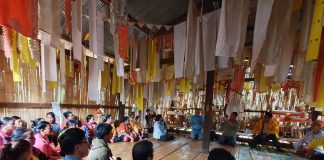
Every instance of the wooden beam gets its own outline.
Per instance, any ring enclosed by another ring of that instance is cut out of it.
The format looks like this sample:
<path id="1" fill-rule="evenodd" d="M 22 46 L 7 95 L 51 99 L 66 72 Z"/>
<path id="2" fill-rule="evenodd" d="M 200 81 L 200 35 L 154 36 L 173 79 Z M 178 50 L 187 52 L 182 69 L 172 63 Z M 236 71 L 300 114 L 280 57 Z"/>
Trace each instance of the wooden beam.
<path id="1" fill-rule="evenodd" d="M 212 122 L 212 107 L 213 95 L 214 77 L 215 74 L 214 71 L 207 71 L 207 78 L 205 96 L 204 115 L 203 133 L 202 144 L 202 152 L 207 153 L 209 152 L 210 140 L 210 134 Z"/>
<path id="2" fill-rule="evenodd" d="M 0 102 L 0 108 L 26 108 L 43 109 L 48 109 L 52 108 L 52 104 L 50 103 L 29 103 L 11 102 Z M 59 105 L 63 108 L 97 108 L 114 109 L 120 109 L 120 107 L 118 106 L 104 105 L 100 105 L 82 104 L 61 104 Z M 124 107 L 124 109 L 129 109 L 132 107 Z"/>

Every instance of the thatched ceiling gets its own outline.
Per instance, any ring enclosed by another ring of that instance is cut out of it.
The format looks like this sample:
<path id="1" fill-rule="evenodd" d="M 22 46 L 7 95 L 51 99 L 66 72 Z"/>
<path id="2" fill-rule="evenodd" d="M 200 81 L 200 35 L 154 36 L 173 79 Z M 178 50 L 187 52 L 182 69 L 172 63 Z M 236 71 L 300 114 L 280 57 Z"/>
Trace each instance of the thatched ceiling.
<path id="1" fill-rule="evenodd" d="M 129 17 L 132 21 L 155 24 L 166 25 L 173 25 L 177 24 L 186 20 L 186 14 L 188 6 L 188 0 L 127 0 L 127 9 Z M 203 4 L 203 12 L 205 13 L 210 12 L 221 6 L 221 0 L 194 0 L 200 9 Z M 87 34 L 89 30 L 89 21 L 88 17 L 89 11 L 89 0 L 82 0 L 82 11 L 83 15 L 82 20 L 82 29 L 83 35 Z M 107 21 L 105 24 L 105 41 L 105 51 L 108 53 L 113 55 L 113 40 L 112 36 L 109 32 L 109 24 Z M 64 10 L 65 6 L 64 4 L 64 0 L 61 0 L 62 13 L 61 16 L 61 29 L 63 37 L 70 40 L 70 35 L 67 35 L 65 29 L 65 15 Z M 102 12 L 108 7 L 110 0 L 96 0 L 97 4 L 97 10 Z M 250 31 L 253 27 L 254 23 L 254 15 L 249 21 Z M 141 28 L 139 26 L 135 26 L 140 30 L 145 31 L 149 31 L 149 29 L 145 27 Z M 252 40 L 252 34 L 248 31 L 247 41 Z M 251 9 L 256 5 L 256 0 L 252 0 Z M 163 33 L 167 31 L 163 28 L 156 32 Z"/>

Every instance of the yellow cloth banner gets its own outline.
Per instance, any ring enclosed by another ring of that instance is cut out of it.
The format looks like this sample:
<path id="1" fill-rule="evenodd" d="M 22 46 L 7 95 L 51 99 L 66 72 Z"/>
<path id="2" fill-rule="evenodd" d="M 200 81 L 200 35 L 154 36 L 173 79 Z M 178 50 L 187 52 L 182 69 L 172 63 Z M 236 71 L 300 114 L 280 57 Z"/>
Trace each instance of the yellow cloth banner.
<path id="1" fill-rule="evenodd" d="M 277 92 L 281 90 L 281 83 L 275 83 L 273 84 L 272 85 L 272 90 L 273 92 Z"/>
<path id="2" fill-rule="evenodd" d="M 55 89 L 57 86 L 57 82 L 55 81 L 46 81 L 48 84 L 49 89 Z"/>
<path id="3" fill-rule="evenodd" d="M 251 89 L 251 83 L 249 82 L 244 82 L 244 86 L 243 87 L 245 91 L 246 89 L 246 91 Z"/>
<path id="4" fill-rule="evenodd" d="M 156 46 L 155 42 L 152 38 L 152 36 L 149 36 L 149 40 L 148 55 L 148 77 L 150 81 L 152 77 L 157 75 L 156 58 Z"/>
<path id="5" fill-rule="evenodd" d="M 31 55 L 28 45 L 28 41 L 26 36 L 19 34 L 21 40 L 22 50 L 21 55 L 22 53 L 22 57 L 25 63 L 30 64 L 31 62 Z"/>
<path id="6" fill-rule="evenodd" d="M 115 95 L 116 94 L 119 87 L 119 80 L 117 76 L 116 63 L 114 63 L 113 73 L 112 84 L 112 95 Z"/>
<path id="7" fill-rule="evenodd" d="M 268 91 L 270 85 L 269 82 L 269 78 L 265 77 L 264 75 L 265 67 L 263 65 L 259 64 L 257 64 L 255 74 L 255 83 L 258 87 L 258 91 L 259 93 L 263 93 Z"/>
<path id="8" fill-rule="evenodd" d="M 310 31 L 310 36 L 308 40 L 308 44 L 306 56 L 305 57 L 306 61 L 310 61 L 314 60 L 318 58 L 320 44 L 321 40 L 322 24 L 323 9 L 324 5 L 324 0 L 316 0 L 314 10 L 311 28 Z"/>
<path id="9" fill-rule="evenodd" d="M 101 71 L 101 88 L 105 88 L 107 89 L 109 85 L 110 71 L 110 64 L 106 63 L 104 65 L 104 71 Z"/>
<path id="10" fill-rule="evenodd" d="M 12 54 L 13 70 L 13 78 L 14 82 L 21 82 L 22 80 L 20 72 L 19 62 L 19 58 L 17 52 L 17 32 L 13 30 L 11 30 L 12 34 Z"/>
<path id="11" fill-rule="evenodd" d="M 140 84 L 136 84 L 137 96 L 137 98 L 135 100 L 135 104 L 137 104 L 138 110 L 142 110 L 144 109 L 143 100 L 143 87 L 141 83 Z"/>
<path id="12" fill-rule="evenodd" d="M 171 96 L 172 90 L 172 80 L 171 80 L 167 82 L 167 90 L 166 94 L 167 96 Z"/>
<path id="13" fill-rule="evenodd" d="M 315 105 L 318 108 L 323 108 L 324 110 L 324 68 L 323 66 L 321 73 L 321 75 L 319 87 L 316 100 Z"/>
<path id="14" fill-rule="evenodd" d="M 179 80 L 179 91 L 184 93 L 187 94 L 190 92 L 190 83 L 191 81 L 189 79 L 183 78 Z"/>
<path id="15" fill-rule="evenodd" d="M 66 65 L 66 77 L 68 77 L 73 78 L 74 76 L 74 64 L 73 60 L 67 60 L 65 61 Z"/>
<path id="16" fill-rule="evenodd" d="M 170 66 L 165 67 L 165 77 L 162 79 L 167 80 L 172 80 L 174 77 L 174 65 L 170 65 Z"/>

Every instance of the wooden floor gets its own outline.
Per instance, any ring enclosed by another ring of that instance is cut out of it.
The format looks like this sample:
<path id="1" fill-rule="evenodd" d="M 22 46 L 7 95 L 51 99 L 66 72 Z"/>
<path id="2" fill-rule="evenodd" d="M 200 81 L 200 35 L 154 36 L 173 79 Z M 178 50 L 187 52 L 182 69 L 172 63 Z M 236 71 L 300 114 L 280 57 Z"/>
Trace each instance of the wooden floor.
<path id="1" fill-rule="evenodd" d="M 154 160 L 175 160 L 173 159 L 182 160 L 203 160 L 207 159 L 208 155 L 209 154 L 201 153 L 201 141 L 193 140 L 190 139 L 185 137 L 178 136 L 176 140 L 175 141 L 163 142 L 155 140 L 151 139 L 153 138 L 147 139 L 152 142 L 154 147 Z M 113 155 L 116 157 L 120 157 L 124 160 L 129 160 L 133 159 L 131 154 L 133 146 L 136 143 L 132 143 L 122 142 L 123 143 L 118 143 L 110 144 L 109 146 L 112 151 Z M 224 148 L 233 154 L 238 159 L 240 159 L 238 149 L 239 147 L 232 148 L 232 147 L 218 145 L 216 142 L 212 142 L 210 146 L 210 150 L 216 147 L 220 147 Z"/>

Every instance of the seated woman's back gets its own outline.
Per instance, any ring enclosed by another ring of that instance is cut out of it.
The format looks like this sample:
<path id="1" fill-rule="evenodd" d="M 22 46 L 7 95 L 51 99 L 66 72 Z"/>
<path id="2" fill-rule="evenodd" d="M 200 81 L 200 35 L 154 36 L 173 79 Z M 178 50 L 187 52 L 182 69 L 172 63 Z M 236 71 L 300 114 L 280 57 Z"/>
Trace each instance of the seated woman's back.
<path id="1" fill-rule="evenodd" d="M 164 122 L 157 121 L 154 123 L 153 138 L 158 139 L 160 139 L 161 136 L 166 134 L 166 129 L 163 123 Z"/>

